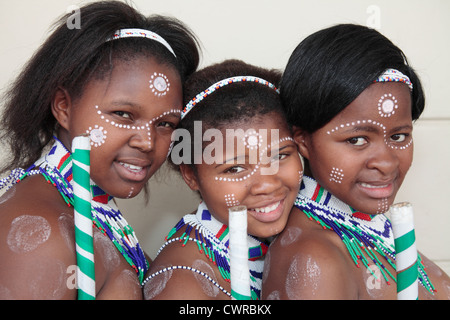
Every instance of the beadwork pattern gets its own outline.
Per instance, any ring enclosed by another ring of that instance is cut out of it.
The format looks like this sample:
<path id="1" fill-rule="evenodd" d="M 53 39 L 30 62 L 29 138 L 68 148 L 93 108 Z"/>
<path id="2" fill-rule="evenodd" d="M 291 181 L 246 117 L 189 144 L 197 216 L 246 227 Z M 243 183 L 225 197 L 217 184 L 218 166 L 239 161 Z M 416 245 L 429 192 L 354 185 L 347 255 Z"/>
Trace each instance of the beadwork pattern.
<path id="1" fill-rule="evenodd" d="M 125 259 L 136 272 L 141 284 L 145 274 L 148 269 L 149 265 L 141 248 L 134 231 L 122 215 L 114 203 L 113 198 L 96 185 L 91 181 L 91 194 L 92 198 L 91 207 L 93 218 L 93 224 L 104 234 L 108 236 L 115 246 Z M 26 170 L 20 168 L 13 170 L 10 176 L 0 181 L 0 188 L 8 186 L 8 188 L 29 176 L 38 175 L 42 175 L 46 181 L 56 187 L 61 196 L 69 207 L 73 206 L 74 201 L 74 197 L 72 185 L 72 163 L 71 154 L 58 139 L 54 136 L 55 142 L 50 151 Z"/>
<path id="2" fill-rule="evenodd" d="M 192 108 L 201 101 L 208 96 L 220 88 L 234 83 L 243 82 L 253 82 L 261 84 L 266 86 L 274 90 L 279 94 L 279 91 L 276 86 L 266 80 L 258 77 L 252 76 L 234 76 L 236 77 L 231 77 L 220 81 L 213 84 L 205 90 L 194 97 L 191 101 L 187 103 L 181 115 L 182 120 Z"/>
<path id="3" fill-rule="evenodd" d="M 208 259 L 217 267 L 222 277 L 226 282 L 230 282 L 229 234 L 229 230 L 227 225 L 221 223 L 213 217 L 203 202 L 199 206 L 196 214 L 189 214 L 184 216 L 169 233 L 166 238 L 166 242 L 159 250 L 157 254 L 158 256 L 169 243 L 178 242 L 184 247 L 188 241 L 192 241 L 197 244 L 199 252 L 205 254 Z M 264 257 L 268 249 L 267 245 L 248 235 L 249 255 L 249 262 L 251 286 L 251 296 L 253 300 L 259 299 L 260 297 L 262 282 L 262 274 L 264 262 Z M 165 268 L 145 278 L 144 283 L 158 274 L 165 272 Z M 177 238 L 172 238 L 177 232 L 184 228 L 183 234 Z M 177 268 L 193 269 L 190 267 L 182 267 L 178 266 Z M 221 289 L 225 294 L 230 295 L 229 293 Z M 190 236 L 194 233 L 194 237 Z"/>
<path id="4" fill-rule="evenodd" d="M 382 261 L 378 258 L 376 253 L 382 256 L 387 263 L 395 270 L 395 257 L 394 240 L 391 223 L 384 214 L 370 215 L 358 212 L 343 202 L 321 187 L 314 179 L 304 176 L 301 188 L 294 205 L 302 211 L 310 220 L 318 223 L 325 230 L 330 230 L 336 233 L 344 243 L 353 261 L 359 269 L 361 262 L 377 280 L 378 278 L 373 269 L 377 267 L 389 286 L 391 278 L 395 283 L 397 278 L 387 269 Z M 433 294 L 435 290 L 425 271 L 420 255 L 419 254 L 418 261 L 419 281 L 429 292 Z"/>

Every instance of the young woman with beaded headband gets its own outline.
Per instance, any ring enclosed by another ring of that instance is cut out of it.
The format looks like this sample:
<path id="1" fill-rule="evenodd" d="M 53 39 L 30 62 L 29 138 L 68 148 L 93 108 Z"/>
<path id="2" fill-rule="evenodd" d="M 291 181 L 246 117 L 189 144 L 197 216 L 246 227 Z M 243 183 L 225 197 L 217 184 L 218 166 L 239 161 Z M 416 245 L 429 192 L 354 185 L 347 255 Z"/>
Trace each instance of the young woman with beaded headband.
<path id="1" fill-rule="evenodd" d="M 281 94 L 288 120 L 294 129 L 294 138 L 305 160 L 305 176 L 286 228 L 270 247 L 265 266 L 265 279 L 263 283 L 263 298 L 270 299 L 397 299 L 394 238 L 390 221 L 385 216 L 411 164 L 413 151 L 412 134 L 412 122 L 418 119 L 424 108 L 424 97 L 420 81 L 401 50 L 377 31 L 363 26 L 345 24 L 331 27 L 312 34 L 299 44 L 291 56 L 281 82 Z M 443 283 L 450 280 L 447 275 L 423 255 L 418 256 L 419 298 L 449 298 Z"/>
<path id="2" fill-rule="evenodd" d="M 9 142 L 11 149 L 10 161 L 3 170 L 15 168 L 9 176 L 1 180 L 1 189 L 8 189 L 0 200 L 0 298 L 25 299 L 77 299 L 77 293 L 74 273 L 77 265 L 74 240 L 72 167 L 71 144 L 74 137 L 85 134 L 90 137 L 91 205 L 94 228 L 95 296 L 99 299 L 142 299 L 141 284 L 149 263 L 133 231 L 115 205 L 113 197 L 130 198 L 138 194 L 167 157 L 173 130 L 178 125 L 182 108 L 182 83 L 197 68 L 199 57 L 196 39 L 189 29 L 176 19 L 160 16 L 145 17 L 127 4 L 114 1 L 105 1 L 86 5 L 80 9 L 81 29 L 67 29 L 66 22 L 70 15 L 63 16 L 58 22 L 55 30 L 33 57 L 8 92 L 2 122 L 3 138 Z"/>
<path id="3" fill-rule="evenodd" d="M 237 60 L 228 60 L 199 71 L 189 78 L 186 83 L 184 95 L 186 104 L 170 158 L 178 167 L 185 181 L 191 189 L 199 193 L 202 200 L 196 212 L 184 216 L 169 233 L 150 269 L 148 277 L 144 281 L 144 294 L 147 299 L 230 299 L 230 268 L 228 208 L 244 204 L 248 209 L 248 226 L 249 266 L 251 277 L 251 298 L 260 299 L 263 261 L 267 246 L 261 239 L 273 236 L 283 230 L 298 190 L 303 171 L 297 149 L 282 111 L 281 102 L 277 88 L 280 76 L 279 72 L 258 68 Z M 196 135 L 200 135 L 201 145 L 196 147 Z"/>

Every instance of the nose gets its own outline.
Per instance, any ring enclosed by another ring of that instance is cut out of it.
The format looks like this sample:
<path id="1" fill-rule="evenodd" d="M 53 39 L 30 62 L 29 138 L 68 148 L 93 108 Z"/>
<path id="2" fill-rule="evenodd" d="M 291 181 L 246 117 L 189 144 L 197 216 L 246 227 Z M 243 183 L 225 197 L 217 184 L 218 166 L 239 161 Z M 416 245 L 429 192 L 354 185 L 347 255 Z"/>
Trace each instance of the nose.
<path id="1" fill-rule="evenodd" d="M 133 132 L 131 136 L 129 141 L 129 145 L 133 148 L 139 149 L 140 151 L 145 152 L 149 152 L 154 149 L 153 148 L 154 143 L 152 135 L 152 130 L 153 130 L 151 125 L 147 125 L 139 128 L 140 129 L 133 130 Z"/>
<path id="2" fill-rule="evenodd" d="M 371 155 L 367 163 L 367 167 L 370 169 L 375 169 L 384 175 L 388 176 L 397 170 L 399 166 L 400 162 L 399 158 L 397 154 L 398 151 L 392 148 L 385 143 L 380 143 L 376 148 L 370 151 Z"/>
<path id="3" fill-rule="evenodd" d="M 282 188 L 283 185 L 281 180 L 277 174 L 263 174 L 260 171 L 251 178 L 250 194 L 254 195 L 266 195 L 274 193 L 278 190 Z"/>

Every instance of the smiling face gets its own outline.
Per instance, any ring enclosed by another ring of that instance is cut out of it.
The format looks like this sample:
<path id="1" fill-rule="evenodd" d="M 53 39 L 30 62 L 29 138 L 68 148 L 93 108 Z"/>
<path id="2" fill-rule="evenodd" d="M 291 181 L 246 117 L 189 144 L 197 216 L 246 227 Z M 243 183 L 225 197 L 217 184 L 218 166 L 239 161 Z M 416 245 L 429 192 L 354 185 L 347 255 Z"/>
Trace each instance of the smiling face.
<path id="1" fill-rule="evenodd" d="M 343 201 L 358 211 L 370 214 L 385 213 L 393 202 L 396 195 L 412 162 L 413 153 L 412 132 L 411 101 L 409 89 L 403 84 L 390 82 L 371 84 L 354 101 L 322 128 L 310 134 L 302 132 L 297 140 L 299 144 L 302 155 L 309 160 L 310 171 L 319 184 Z"/>
<path id="2" fill-rule="evenodd" d="M 111 77 L 104 80 L 94 80 L 88 83 L 81 97 L 75 101 L 68 110 L 67 121 L 59 123 L 67 130 L 60 131 L 59 137 L 66 146 L 70 146 L 73 138 L 81 134 L 88 134 L 91 140 L 91 179 L 106 192 L 116 197 L 125 198 L 137 195 L 148 180 L 165 161 L 171 141 L 171 135 L 179 120 L 182 106 L 181 85 L 178 73 L 172 68 L 155 63 L 152 59 L 139 58 L 130 62 L 117 62 L 112 72 Z"/>
<path id="3" fill-rule="evenodd" d="M 233 206 L 244 205 L 248 207 L 248 233 L 258 237 L 267 237 L 277 234 L 283 230 L 297 194 L 303 173 L 302 167 L 297 148 L 286 125 L 275 112 L 264 116 L 255 121 L 235 124 L 221 130 L 223 137 L 229 138 L 229 129 L 235 130 L 234 148 L 223 148 L 223 157 L 221 163 L 195 165 L 195 170 L 186 165 L 181 165 L 183 176 L 190 187 L 200 192 L 203 200 L 216 219 L 223 223 L 228 225 L 228 209 Z"/>

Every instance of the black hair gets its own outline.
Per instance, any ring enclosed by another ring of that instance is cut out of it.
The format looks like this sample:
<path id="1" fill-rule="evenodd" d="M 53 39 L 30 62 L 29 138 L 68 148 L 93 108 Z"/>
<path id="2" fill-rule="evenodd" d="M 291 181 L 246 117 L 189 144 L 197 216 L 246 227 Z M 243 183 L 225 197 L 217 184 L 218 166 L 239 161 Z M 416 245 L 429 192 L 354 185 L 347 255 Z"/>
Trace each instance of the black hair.
<path id="1" fill-rule="evenodd" d="M 157 15 L 146 17 L 126 3 L 115 1 L 99 1 L 80 8 L 79 15 L 81 23 L 80 28 L 69 28 L 67 22 L 72 13 L 64 15 L 55 24 L 53 32 L 34 55 L 6 94 L 5 106 L 1 122 L 3 139 L 9 143 L 12 154 L 8 164 L 4 166 L 3 171 L 17 166 L 25 168 L 33 163 L 40 155 L 44 147 L 50 143 L 58 123 L 51 112 L 51 103 L 58 88 L 64 88 L 73 100 L 80 97 L 86 84 L 91 80 L 101 80 L 110 75 L 116 61 L 134 59 L 139 57 L 152 58 L 158 63 L 170 66 L 177 70 L 182 82 L 197 69 L 199 61 L 198 41 L 192 32 L 181 22 L 174 18 Z M 175 53 L 176 57 L 163 45 L 156 41 L 140 38 L 126 38 L 118 40 L 108 41 L 118 29 L 137 28 L 149 30 L 158 34 L 168 42 Z"/>
<path id="2" fill-rule="evenodd" d="M 283 125 L 287 125 L 284 115 L 280 97 L 276 90 L 267 86 L 254 82 L 246 81 L 248 82 L 236 82 L 232 84 L 224 86 L 210 94 L 204 99 L 195 105 L 180 122 L 179 127 L 188 131 L 192 138 L 194 135 L 194 122 L 201 121 L 203 130 L 210 128 L 223 128 L 230 123 L 234 125 L 247 122 L 251 119 L 265 115 L 272 112 L 278 113 L 283 121 Z M 198 94 L 202 92 L 214 84 L 225 79 L 236 76 L 252 76 L 261 78 L 278 87 L 281 76 L 281 72 L 274 69 L 271 70 L 251 65 L 239 60 L 227 60 L 207 67 L 195 73 L 186 80 L 183 101 L 185 105 Z M 190 150 L 194 150 L 193 143 L 193 139 L 191 139 L 192 147 Z M 191 155 L 191 164 L 193 164 L 193 159 L 194 155 Z"/>
<path id="3" fill-rule="evenodd" d="M 388 68 L 396 69 L 409 77 L 413 85 L 411 96 L 412 103 L 411 108 L 413 120 L 417 120 L 423 111 L 425 102 L 424 94 L 419 78 L 409 65 L 403 52 L 388 39 L 377 31 L 364 26 L 352 24 L 342 24 L 321 30 L 309 36 L 298 45 L 290 57 L 282 78 L 280 88 L 281 96 L 287 117 L 289 123 L 311 133 L 321 128 L 345 108 L 354 100 Z"/>

